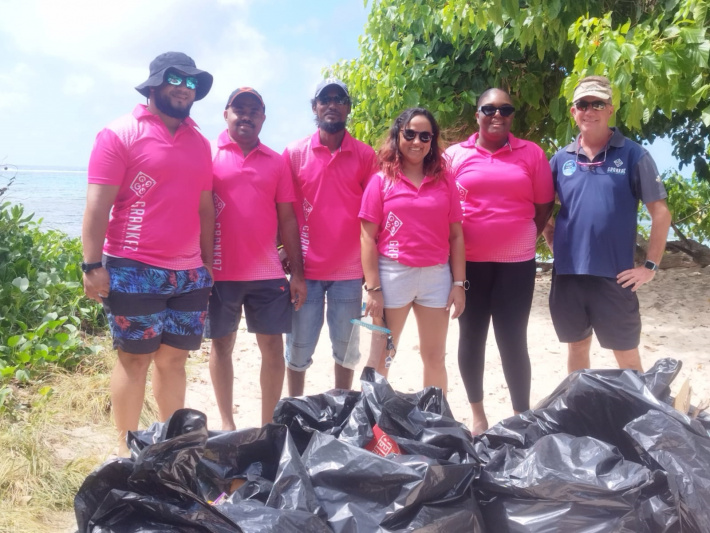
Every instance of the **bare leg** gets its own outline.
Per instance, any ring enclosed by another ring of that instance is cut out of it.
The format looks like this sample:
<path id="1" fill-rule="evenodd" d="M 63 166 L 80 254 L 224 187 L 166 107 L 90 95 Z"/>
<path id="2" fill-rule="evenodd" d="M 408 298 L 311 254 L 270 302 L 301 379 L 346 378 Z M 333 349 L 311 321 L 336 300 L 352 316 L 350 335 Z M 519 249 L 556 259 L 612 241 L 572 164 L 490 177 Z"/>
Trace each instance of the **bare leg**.
<path id="1" fill-rule="evenodd" d="M 157 403 L 161 421 L 166 421 L 175 411 L 184 407 L 186 387 L 186 378 L 185 365 L 188 355 L 188 351 L 162 344 L 154 356 L 154 369 L 152 377 L 153 392 Z"/>
<path id="2" fill-rule="evenodd" d="M 568 374 L 578 370 L 586 369 L 590 367 L 590 351 L 592 339 L 592 334 L 588 337 L 580 341 L 573 342 L 568 344 Z"/>
<path id="3" fill-rule="evenodd" d="M 287 370 L 288 386 L 289 396 L 294 397 L 303 396 L 304 392 L 306 370 L 300 372 L 289 368 Z"/>
<path id="4" fill-rule="evenodd" d="M 412 307 L 412 303 L 400 308 L 389 308 L 384 310 L 384 314 L 388 329 L 390 329 L 395 347 L 395 350 L 399 345 L 400 338 L 410 310 Z M 385 367 L 385 359 L 381 357 L 377 372 L 386 377 L 388 376 L 389 369 Z"/>
<path id="5" fill-rule="evenodd" d="M 471 408 L 473 417 L 472 422 L 472 435 L 478 435 L 487 430 L 489 426 L 482 401 L 478 402 L 470 403 Z"/>
<path id="6" fill-rule="evenodd" d="M 284 350 L 283 339 L 282 335 L 278 334 L 273 335 L 261 334 L 256 334 L 256 338 L 260 349 L 262 358 L 260 376 L 262 412 L 262 425 L 272 422 L 274 410 L 281 397 L 285 372 Z"/>
<path id="7" fill-rule="evenodd" d="M 209 365 L 210 374 L 215 394 L 216 402 L 220 413 L 222 430 L 235 431 L 236 427 L 233 415 L 233 387 L 234 377 L 232 356 L 237 334 L 236 331 L 225 336 L 213 339 L 211 347 Z"/>
<path id="8" fill-rule="evenodd" d="M 137 430 L 144 399 L 147 373 L 154 354 L 129 354 L 119 349 L 117 362 L 113 369 L 110 383 L 112 407 L 115 425 L 118 431 L 118 447 L 119 455 L 126 455 L 128 451 L 126 440 L 127 431 L 133 431 Z"/>
<path id="9" fill-rule="evenodd" d="M 644 372 L 638 347 L 630 350 L 612 350 L 616 358 L 620 368 L 624 369 L 626 368 L 636 370 L 640 372 Z"/>
<path id="10" fill-rule="evenodd" d="M 344 367 L 336 362 L 334 363 L 335 389 L 344 389 L 348 390 L 352 389 L 352 385 L 354 373 L 354 370 Z"/>
<path id="11" fill-rule="evenodd" d="M 424 368 L 423 387 L 432 386 L 441 388 L 445 396 L 447 392 L 447 373 L 445 365 L 446 345 L 446 338 L 448 330 L 449 314 L 444 308 L 431 308 L 414 304 L 413 309 L 417 321 L 420 340 L 420 350 Z"/>

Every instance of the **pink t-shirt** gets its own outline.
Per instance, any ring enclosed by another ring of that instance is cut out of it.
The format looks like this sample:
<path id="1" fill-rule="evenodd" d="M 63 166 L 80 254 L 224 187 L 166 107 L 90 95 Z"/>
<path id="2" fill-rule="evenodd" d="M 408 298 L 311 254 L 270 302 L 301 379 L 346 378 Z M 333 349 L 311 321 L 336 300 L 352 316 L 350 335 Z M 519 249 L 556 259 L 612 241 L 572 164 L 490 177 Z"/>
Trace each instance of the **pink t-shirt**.
<path id="1" fill-rule="evenodd" d="M 305 275 L 306 279 L 327 281 L 358 279 L 363 275 L 360 254 L 360 225 L 358 217 L 363 192 L 369 178 L 377 169 L 376 155 L 371 147 L 355 139 L 346 131 L 340 149 L 331 154 L 329 149 L 321 144 L 318 130 L 313 136 L 292 143 L 285 149 L 283 156 L 290 166 L 296 197 L 294 205 L 300 228 Z"/>
<path id="2" fill-rule="evenodd" d="M 458 187 L 463 210 L 463 227 L 467 261 L 484 262 L 521 262 L 535 258 L 536 228 L 534 222 L 535 209 L 534 204 L 545 204 L 554 200 L 554 191 L 550 166 L 541 148 L 534 143 L 519 139 L 509 134 L 509 143 L 492 154 L 476 145 L 477 132 L 464 142 L 451 146 L 446 150 Z"/>
<path id="3" fill-rule="evenodd" d="M 419 189 L 405 176 L 401 173 L 395 182 L 387 180 L 381 171 L 371 178 L 364 194 L 359 217 L 364 220 L 378 224 L 377 245 L 380 254 L 412 267 L 426 267 L 447 263 L 449 256 L 450 223 L 461 222 L 462 216 L 458 190 L 451 177 L 447 175 L 436 181 L 426 175 Z"/>
<path id="4" fill-rule="evenodd" d="M 290 172 L 282 156 L 261 143 L 245 157 L 239 145 L 232 141 L 225 129 L 213 146 L 213 195 L 216 213 L 213 272 L 215 281 L 247 281 L 284 278 L 284 273 L 276 247 L 278 224 L 277 203 L 292 203 L 295 199 Z"/>
<path id="5" fill-rule="evenodd" d="M 212 167 L 209 141 L 202 136 L 193 120 L 186 117 L 173 136 L 159 117 L 151 113 L 141 104 L 136 107 L 132 114 L 119 118 L 98 134 L 91 154 L 88 171 L 88 182 L 92 184 L 120 186 L 112 210 L 103 250 L 105 254 L 140 261 L 156 267 L 181 270 L 201 267 L 199 206 L 201 193 L 212 189 Z"/>

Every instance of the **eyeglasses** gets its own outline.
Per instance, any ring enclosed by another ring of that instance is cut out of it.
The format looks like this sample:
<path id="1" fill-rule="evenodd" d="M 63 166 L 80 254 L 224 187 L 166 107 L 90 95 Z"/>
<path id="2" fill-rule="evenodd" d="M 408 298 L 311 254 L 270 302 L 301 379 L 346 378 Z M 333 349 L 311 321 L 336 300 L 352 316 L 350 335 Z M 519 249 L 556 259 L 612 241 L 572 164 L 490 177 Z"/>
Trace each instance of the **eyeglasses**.
<path id="1" fill-rule="evenodd" d="M 582 100 L 580 100 L 574 103 L 577 110 L 585 111 L 591 106 L 595 110 L 604 110 L 608 104 L 604 101 L 598 100 L 590 102 Z"/>
<path id="2" fill-rule="evenodd" d="M 427 143 L 431 142 L 433 138 L 433 134 L 431 132 L 423 131 L 417 131 L 410 129 L 402 129 L 401 131 L 403 138 L 407 141 L 412 141 L 418 136 L 420 141 L 423 143 Z"/>
<path id="3" fill-rule="evenodd" d="M 333 103 L 337 105 L 346 105 L 350 103 L 349 97 L 344 96 L 325 96 L 317 98 L 318 103 L 325 106 L 329 105 Z"/>
<path id="4" fill-rule="evenodd" d="M 198 78 L 190 76 L 183 77 L 177 74 L 173 73 L 169 73 L 164 80 L 168 83 L 175 86 L 180 86 L 184 80 L 187 88 L 192 90 L 196 90 L 198 83 Z"/>
<path id="5" fill-rule="evenodd" d="M 498 107 L 491 105 L 483 105 L 478 108 L 478 111 L 482 112 L 485 116 L 490 117 L 494 116 L 496 113 L 498 111 L 502 117 L 509 117 L 516 111 L 514 106 L 510 105 L 505 105 Z"/>
<path id="6" fill-rule="evenodd" d="M 605 163 L 607 154 L 608 145 L 605 147 L 604 152 L 603 159 L 599 161 L 583 162 L 579 160 L 579 151 L 580 147 L 577 139 L 577 146 L 575 162 L 578 166 L 589 168 L 594 168 L 602 166 Z"/>

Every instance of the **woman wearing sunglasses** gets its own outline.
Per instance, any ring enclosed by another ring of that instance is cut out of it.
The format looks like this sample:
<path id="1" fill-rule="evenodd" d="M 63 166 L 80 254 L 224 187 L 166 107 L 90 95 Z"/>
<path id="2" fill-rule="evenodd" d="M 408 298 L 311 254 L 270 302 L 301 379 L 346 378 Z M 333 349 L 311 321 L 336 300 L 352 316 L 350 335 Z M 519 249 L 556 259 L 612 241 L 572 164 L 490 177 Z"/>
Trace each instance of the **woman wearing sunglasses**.
<path id="1" fill-rule="evenodd" d="M 483 404 L 483 379 L 486 341 L 491 319 L 514 412 L 518 413 L 529 409 L 531 369 L 527 345 L 527 325 L 532 302 L 536 270 L 535 259 L 536 242 L 552 210 L 554 194 L 550 167 L 542 149 L 534 143 L 516 138 L 510 132 L 515 110 L 509 94 L 501 89 L 488 89 L 479 98 L 476 118 L 480 129 L 467 140 L 446 150 L 461 195 L 464 219 L 463 226 L 466 249 L 466 277 L 470 283 L 464 312 L 459 319 L 459 366 L 473 414 L 472 432 L 477 435 L 489 428 Z"/>
<path id="2" fill-rule="evenodd" d="M 424 108 L 411 108 L 402 112 L 391 127 L 378 155 L 381 170 L 372 177 L 365 191 L 359 216 L 362 224 L 361 251 L 367 291 L 366 314 L 376 318 L 384 316 L 387 327 L 391 330 L 396 348 L 409 312 L 412 308 L 418 325 L 420 351 L 424 367 L 424 386 L 436 386 L 447 392 L 447 375 L 445 365 L 445 344 L 451 307 L 455 308 L 451 318 L 459 317 L 464 308 L 465 259 L 459 195 L 439 147 L 439 128 L 432 114 Z M 382 359 L 377 371 L 386 376 L 388 371 Z"/>

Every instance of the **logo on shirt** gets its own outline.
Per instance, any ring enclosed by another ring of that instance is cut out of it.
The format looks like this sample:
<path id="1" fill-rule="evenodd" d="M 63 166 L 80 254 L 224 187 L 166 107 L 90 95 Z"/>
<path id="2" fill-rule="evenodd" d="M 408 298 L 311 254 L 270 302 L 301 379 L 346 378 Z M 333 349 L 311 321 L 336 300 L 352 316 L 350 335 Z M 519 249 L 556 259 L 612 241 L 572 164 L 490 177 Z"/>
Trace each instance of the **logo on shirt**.
<path id="1" fill-rule="evenodd" d="M 390 232 L 391 236 L 394 236 L 401 227 L 402 226 L 402 222 L 393 212 L 389 212 L 386 222 L 385 229 Z"/>
<path id="2" fill-rule="evenodd" d="M 571 176 L 576 171 L 577 167 L 576 162 L 572 160 L 568 160 L 563 164 L 562 171 L 565 176 Z"/>
<path id="3" fill-rule="evenodd" d="M 464 203 L 466 201 L 467 193 L 468 193 L 467 189 L 463 187 L 460 183 L 456 182 L 457 189 L 459 194 L 460 202 Z"/>
<path id="4" fill-rule="evenodd" d="M 218 217 L 219 215 L 223 210 L 226 204 L 225 203 L 216 193 L 213 193 L 213 200 L 215 211 L 215 217 Z"/>
<path id="5" fill-rule="evenodd" d="M 145 195 L 157 182 L 152 178 L 143 172 L 139 172 L 131 184 L 130 188 L 136 195 L 141 196 Z"/>
<path id="6" fill-rule="evenodd" d="M 313 209 L 313 207 L 304 197 L 303 204 L 303 211 L 306 222 L 308 220 L 309 216 Z"/>
<path id="7" fill-rule="evenodd" d="M 614 162 L 617 168 L 622 166 L 623 165 L 623 161 L 619 158 L 617 158 Z"/>

